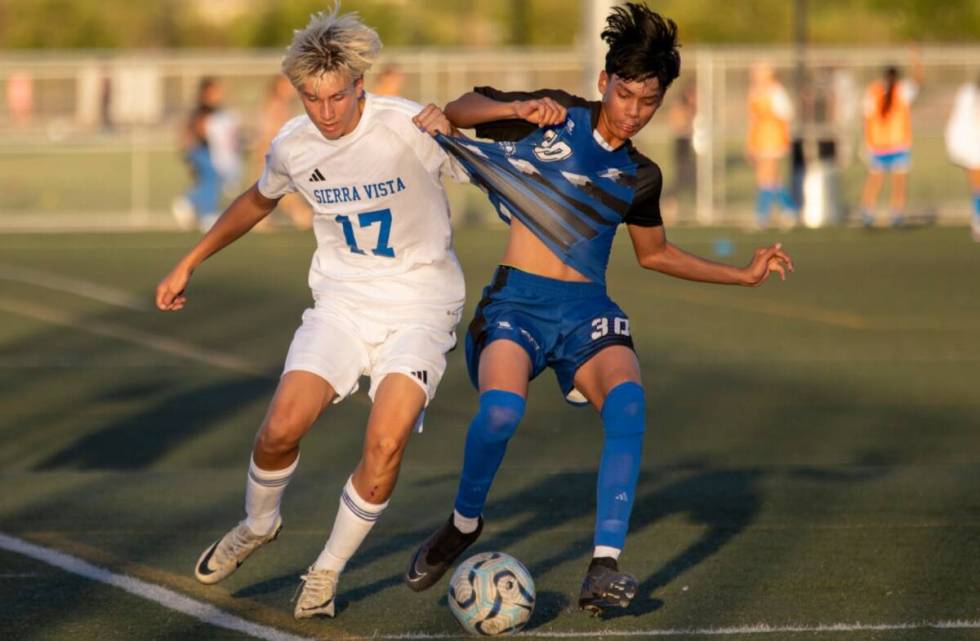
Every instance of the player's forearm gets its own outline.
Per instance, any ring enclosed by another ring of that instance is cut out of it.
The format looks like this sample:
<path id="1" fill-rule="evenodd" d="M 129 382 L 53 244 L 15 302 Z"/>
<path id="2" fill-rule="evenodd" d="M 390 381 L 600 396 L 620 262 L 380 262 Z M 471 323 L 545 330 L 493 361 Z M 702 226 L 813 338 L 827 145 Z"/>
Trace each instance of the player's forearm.
<path id="1" fill-rule="evenodd" d="M 497 120 L 515 118 L 514 103 L 497 101 L 475 92 L 470 92 L 447 104 L 444 110 L 445 115 L 455 127 L 464 128 L 469 128 L 483 123 Z"/>
<path id="2" fill-rule="evenodd" d="M 729 265 L 712 261 L 687 252 L 668 242 L 661 251 L 644 256 L 640 260 L 640 264 L 645 268 L 660 272 L 673 277 L 694 281 L 718 284 L 744 285 L 749 283 L 744 269 Z"/>
<path id="3" fill-rule="evenodd" d="M 180 262 L 191 271 L 212 255 L 232 243 L 246 233 L 274 209 L 277 201 L 266 199 L 258 190 L 254 184 L 250 189 L 241 194 L 233 201 L 207 233 Z"/>

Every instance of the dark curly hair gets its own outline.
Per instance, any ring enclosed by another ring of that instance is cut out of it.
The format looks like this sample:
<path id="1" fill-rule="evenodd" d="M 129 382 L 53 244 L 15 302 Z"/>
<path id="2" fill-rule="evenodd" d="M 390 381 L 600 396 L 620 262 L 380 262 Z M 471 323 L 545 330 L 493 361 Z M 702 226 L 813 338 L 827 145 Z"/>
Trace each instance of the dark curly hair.
<path id="1" fill-rule="evenodd" d="M 622 6 L 615 7 L 606 22 L 606 29 L 602 31 L 601 37 L 609 46 L 605 64 L 605 72 L 610 75 L 614 74 L 628 81 L 636 81 L 656 77 L 659 81 L 661 90 L 665 91 L 680 72 L 680 58 L 677 39 L 677 25 L 673 20 L 663 17 L 642 4 L 635 2 L 628 2 Z"/>

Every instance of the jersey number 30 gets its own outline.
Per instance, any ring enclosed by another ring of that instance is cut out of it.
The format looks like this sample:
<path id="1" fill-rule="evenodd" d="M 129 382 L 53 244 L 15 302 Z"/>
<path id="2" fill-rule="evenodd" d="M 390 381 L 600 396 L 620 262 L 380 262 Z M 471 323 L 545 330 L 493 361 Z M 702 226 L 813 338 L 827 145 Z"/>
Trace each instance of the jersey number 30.
<path id="1" fill-rule="evenodd" d="M 597 340 L 609 334 L 610 328 L 609 318 L 603 317 L 592 319 L 592 325 L 593 331 L 591 335 L 591 340 Z M 613 334 L 625 336 L 630 336 L 629 320 L 621 317 L 613 317 Z"/>
<path id="2" fill-rule="evenodd" d="M 379 211 L 364 212 L 357 215 L 357 224 L 360 229 L 370 227 L 378 223 L 379 227 L 376 245 L 371 251 L 374 256 L 395 257 L 395 250 L 388 245 L 392 219 L 392 215 L 390 209 L 377 210 Z M 352 253 L 364 255 L 366 252 L 358 246 L 357 239 L 355 235 L 354 225 L 349 217 L 342 215 L 337 215 L 336 220 L 342 227 L 345 240 Z"/>

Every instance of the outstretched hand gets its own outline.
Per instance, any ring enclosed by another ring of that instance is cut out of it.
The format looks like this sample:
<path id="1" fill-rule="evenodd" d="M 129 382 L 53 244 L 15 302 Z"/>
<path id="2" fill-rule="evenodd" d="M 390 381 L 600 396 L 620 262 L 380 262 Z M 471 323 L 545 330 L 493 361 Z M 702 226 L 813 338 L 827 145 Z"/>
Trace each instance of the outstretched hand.
<path id="1" fill-rule="evenodd" d="M 162 311 L 177 311 L 183 308 L 186 302 L 185 292 L 191 273 L 184 268 L 178 265 L 158 284 L 156 292 L 156 306 Z"/>
<path id="2" fill-rule="evenodd" d="M 454 129 L 452 125 L 441 109 L 430 103 L 423 108 L 419 113 L 414 116 L 412 120 L 417 127 L 433 136 L 439 133 L 446 135 L 454 135 Z"/>
<path id="3" fill-rule="evenodd" d="M 745 268 L 746 278 L 746 285 L 756 287 L 766 281 L 771 272 L 777 272 L 780 276 L 781 280 L 785 281 L 787 272 L 794 272 L 794 265 L 791 257 L 782 248 L 781 243 L 777 243 L 766 248 L 756 248 L 752 262 Z"/>
<path id="4" fill-rule="evenodd" d="M 519 101 L 512 103 L 514 111 L 516 117 L 541 127 L 561 124 L 566 120 L 567 114 L 566 108 L 551 98 L 543 98 L 524 101 Z"/>

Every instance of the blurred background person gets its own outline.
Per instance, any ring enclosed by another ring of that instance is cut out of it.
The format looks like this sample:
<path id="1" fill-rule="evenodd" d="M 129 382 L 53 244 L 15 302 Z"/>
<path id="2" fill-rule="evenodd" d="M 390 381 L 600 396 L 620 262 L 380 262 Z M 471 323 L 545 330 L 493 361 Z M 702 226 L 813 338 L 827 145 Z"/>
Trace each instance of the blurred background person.
<path id="1" fill-rule="evenodd" d="M 864 98 L 865 139 L 869 155 L 869 173 L 863 187 L 861 206 L 861 221 L 867 228 L 874 225 L 878 197 L 886 174 L 891 174 L 890 214 L 893 227 L 904 224 L 907 201 L 907 178 L 909 169 L 912 140 L 911 121 L 911 106 L 918 93 L 922 78 L 922 68 L 917 56 L 913 60 L 913 79 L 903 79 L 898 68 L 894 66 L 885 67 L 882 78 L 869 86 Z"/>
<path id="2" fill-rule="evenodd" d="M 259 130 L 251 158 L 251 175 L 257 180 L 262 174 L 265 164 L 265 155 L 274 137 L 288 120 L 299 113 L 295 91 L 287 77 L 279 73 L 269 83 L 261 106 Z M 279 201 L 275 211 L 285 213 L 297 229 L 309 229 L 312 225 L 313 213 L 311 208 L 299 194 L 288 194 Z M 269 231 L 273 226 L 273 216 L 268 216 L 254 227 L 259 231 Z"/>
<path id="3" fill-rule="evenodd" d="M 375 83 L 371 91 L 374 95 L 391 96 L 401 96 L 404 83 L 404 74 L 399 65 L 395 63 L 387 63 L 381 70 L 375 79 Z"/>
<path id="4" fill-rule="evenodd" d="M 29 124 L 32 116 L 34 100 L 33 83 L 32 75 L 25 71 L 19 71 L 11 74 L 8 78 L 6 84 L 6 97 L 7 107 L 12 121 L 16 126 L 23 127 Z"/>
<path id="5" fill-rule="evenodd" d="M 695 82 L 689 80 L 680 91 L 676 100 L 672 102 L 667 113 L 667 123 L 672 136 L 673 177 L 665 191 L 662 205 L 664 217 L 676 220 L 680 212 L 679 200 L 693 193 L 696 185 L 696 161 L 693 143 L 695 120 L 697 113 L 697 95 Z"/>
<path id="6" fill-rule="evenodd" d="M 790 124 L 793 117 L 793 106 L 788 94 L 782 84 L 777 80 L 772 66 L 766 62 L 756 62 L 750 70 L 750 86 L 748 96 L 748 120 L 747 155 L 754 168 L 757 191 L 756 208 L 756 226 L 761 229 L 768 225 L 770 212 L 774 204 L 780 207 L 781 215 L 780 219 L 784 226 L 792 226 L 798 222 L 798 207 L 782 180 L 781 166 L 790 148 Z"/>
<path id="7" fill-rule="evenodd" d="M 945 131 L 947 150 L 953 163 L 962 167 L 967 171 L 972 197 L 973 208 L 971 222 L 971 230 L 974 241 L 980 242 L 980 74 L 975 81 L 962 85 L 957 92 L 952 112 Z"/>
<path id="8" fill-rule="evenodd" d="M 215 77 L 205 77 L 200 81 L 197 102 L 188 119 L 182 132 L 181 143 L 185 159 L 190 169 L 193 183 L 186 195 L 176 198 L 172 205 L 172 211 L 180 227 L 186 229 L 196 226 L 202 231 L 207 231 L 218 218 L 223 191 L 236 189 L 241 179 L 242 164 L 239 137 L 238 117 L 223 107 L 224 85 Z"/>

